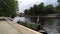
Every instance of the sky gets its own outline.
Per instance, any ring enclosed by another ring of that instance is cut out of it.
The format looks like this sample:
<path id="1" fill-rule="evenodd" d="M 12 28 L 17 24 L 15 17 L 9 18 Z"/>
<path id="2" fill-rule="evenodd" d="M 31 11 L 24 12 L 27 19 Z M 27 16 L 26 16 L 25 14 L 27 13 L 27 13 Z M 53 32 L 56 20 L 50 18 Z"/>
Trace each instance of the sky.
<path id="1" fill-rule="evenodd" d="M 42 1 L 44 4 L 45 5 L 53 4 L 55 7 L 58 3 L 57 4 L 57 0 L 18 0 L 19 7 L 18 5 L 19 9 L 19 12 L 23 12 L 25 9 L 29 9 L 31 7 L 35 4 L 40 4 Z"/>

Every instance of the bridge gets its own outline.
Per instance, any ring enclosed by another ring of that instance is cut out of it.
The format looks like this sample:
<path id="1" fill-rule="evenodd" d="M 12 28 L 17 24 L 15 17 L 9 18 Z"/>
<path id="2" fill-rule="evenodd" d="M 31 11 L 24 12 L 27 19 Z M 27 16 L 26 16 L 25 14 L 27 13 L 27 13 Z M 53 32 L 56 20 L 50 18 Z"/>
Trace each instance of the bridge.
<path id="1" fill-rule="evenodd" d="M 7 19 L 5 20 L 1 20 L 0 23 L 0 34 L 43 34 L 41 33 L 40 33 L 31 29 L 28 28 L 19 24 L 13 22 Z"/>

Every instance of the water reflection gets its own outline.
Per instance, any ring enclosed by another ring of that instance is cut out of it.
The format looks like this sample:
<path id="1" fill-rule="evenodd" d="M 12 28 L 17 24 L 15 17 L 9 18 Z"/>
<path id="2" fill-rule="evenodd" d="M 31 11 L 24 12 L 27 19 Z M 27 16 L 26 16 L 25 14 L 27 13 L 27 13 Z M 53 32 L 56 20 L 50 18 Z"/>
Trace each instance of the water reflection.
<path id="1" fill-rule="evenodd" d="M 28 22 L 29 23 L 30 22 L 29 18 L 21 17 L 15 17 L 13 20 L 13 22 L 17 23 L 17 21 L 24 22 Z"/>
<path id="2" fill-rule="evenodd" d="M 46 29 L 48 33 L 49 34 L 60 34 L 58 30 L 60 26 L 59 23 L 60 23 L 60 19 L 52 19 L 48 21 L 45 21 L 46 25 L 45 24 L 44 29 Z"/>

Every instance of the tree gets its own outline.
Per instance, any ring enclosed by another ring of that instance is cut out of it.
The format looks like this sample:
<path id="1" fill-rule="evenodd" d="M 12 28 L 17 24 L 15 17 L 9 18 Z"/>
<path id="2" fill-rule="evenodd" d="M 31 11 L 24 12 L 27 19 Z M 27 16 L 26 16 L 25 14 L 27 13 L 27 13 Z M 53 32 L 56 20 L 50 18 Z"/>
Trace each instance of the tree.
<path id="1" fill-rule="evenodd" d="M 50 5 L 46 6 L 47 15 L 48 14 L 53 14 L 55 12 L 54 9 L 53 5 Z"/>
<path id="2" fill-rule="evenodd" d="M 24 11 L 25 16 L 26 15 L 28 15 L 28 10 L 26 8 Z"/>
<path id="3" fill-rule="evenodd" d="M 38 5 L 38 11 L 39 15 L 44 15 L 44 11 L 45 13 L 44 8 L 45 8 L 44 3 L 42 3 Z"/>
<path id="4" fill-rule="evenodd" d="M 60 0 L 58 0 L 59 5 L 60 7 Z"/>
<path id="5" fill-rule="evenodd" d="M 60 3 L 60 0 L 57 1 Z"/>
<path id="6" fill-rule="evenodd" d="M 56 13 L 60 13 L 60 0 L 58 0 L 58 2 L 59 4 L 55 7 L 56 11 Z"/>
<path id="7" fill-rule="evenodd" d="M 38 7 L 39 6 L 35 5 L 33 7 L 33 13 L 34 15 L 38 15 L 37 10 L 38 12 Z"/>
<path id="8" fill-rule="evenodd" d="M 16 12 L 18 8 L 18 2 L 15 0 L 0 0 L 0 8 L 1 6 L 0 11 L 0 16 L 12 17 L 16 16 L 17 12 Z"/>
<path id="9" fill-rule="evenodd" d="M 57 5 L 55 8 L 57 13 L 60 13 L 60 5 Z"/>

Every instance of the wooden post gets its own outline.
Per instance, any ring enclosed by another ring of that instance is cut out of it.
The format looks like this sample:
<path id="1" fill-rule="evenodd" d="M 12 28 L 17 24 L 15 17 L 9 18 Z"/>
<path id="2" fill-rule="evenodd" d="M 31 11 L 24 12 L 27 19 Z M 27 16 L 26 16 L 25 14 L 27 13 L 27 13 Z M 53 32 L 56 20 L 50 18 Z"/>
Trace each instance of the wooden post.
<path id="1" fill-rule="evenodd" d="M 39 23 L 39 15 L 37 18 L 37 23 Z"/>

